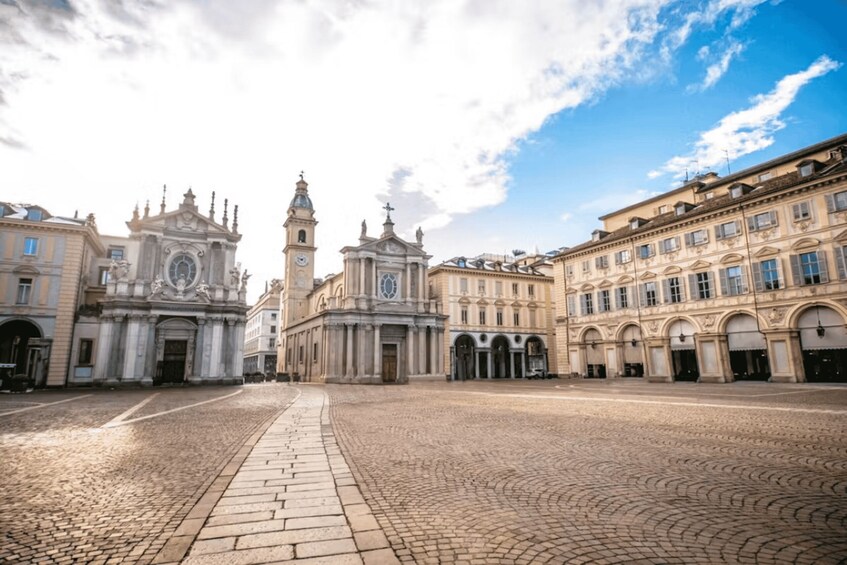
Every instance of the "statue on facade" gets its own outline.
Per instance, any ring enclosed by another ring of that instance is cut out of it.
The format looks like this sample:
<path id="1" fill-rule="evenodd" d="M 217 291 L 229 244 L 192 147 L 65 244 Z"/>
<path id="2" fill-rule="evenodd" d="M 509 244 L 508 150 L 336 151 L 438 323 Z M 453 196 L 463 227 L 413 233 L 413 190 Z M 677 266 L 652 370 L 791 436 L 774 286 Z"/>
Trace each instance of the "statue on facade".
<path id="1" fill-rule="evenodd" d="M 118 265 L 117 261 L 113 259 L 110 264 L 108 274 L 108 282 L 116 282 L 118 277 L 117 275 L 118 271 Z"/>
<path id="2" fill-rule="evenodd" d="M 242 292 L 246 291 L 247 282 L 248 280 L 252 275 L 248 274 L 247 270 L 245 269 L 241 277 L 241 284 L 240 291 Z"/>
<path id="3" fill-rule="evenodd" d="M 151 291 L 150 298 L 155 297 L 162 294 L 164 285 L 164 281 L 161 277 L 157 275 L 151 283 Z"/>
<path id="4" fill-rule="evenodd" d="M 240 263 L 238 263 L 229 271 L 230 277 L 230 287 L 237 289 L 239 284 L 239 281 L 241 277 L 240 268 Z"/>
<path id="5" fill-rule="evenodd" d="M 122 259 L 117 264 L 116 269 L 117 279 L 123 281 L 127 280 L 128 275 L 131 264 L 128 260 Z"/>
<path id="6" fill-rule="evenodd" d="M 177 280 L 176 285 L 177 293 L 178 297 L 183 297 L 186 286 L 186 281 L 185 276 L 181 274 Z"/>
<path id="7" fill-rule="evenodd" d="M 424 233 L 419 225 L 416 231 L 416 240 L 418 245 L 422 245 L 422 241 Z"/>
<path id="8" fill-rule="evenodd" d="M 366 238 L 367 236 L 367 225 L 365 220 L 363 219 L 362 223 L 361 224 L 361 229 L 360 238 Z"/>
<path id="9" fill-rule="evenodd" d="M 206 281 L 202 281 L 196 285 L 195 291 L 197 296 L 208 301 L 211 301 L 211 298 L 209 290 L 209 285 L 204 282 Z"/>

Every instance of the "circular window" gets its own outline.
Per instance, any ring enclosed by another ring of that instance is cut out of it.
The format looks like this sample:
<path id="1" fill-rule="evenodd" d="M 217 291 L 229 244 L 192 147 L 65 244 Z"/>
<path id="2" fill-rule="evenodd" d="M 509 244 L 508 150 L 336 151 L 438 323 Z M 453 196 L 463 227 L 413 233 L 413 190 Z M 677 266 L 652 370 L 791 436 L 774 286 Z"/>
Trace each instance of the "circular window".
<path id="1" fill-rule="evenodd" d="M 520 335 L 516 335 L 518 336 L 515 336 L 515 343 L 520 344 L 522 340 L 522 337 Z"/>
<path id="2" fill-rule="evenodd" d="M 480 341 L 483 343 L 487 342 L 487 334 L 481 334 L 480 337 Z"/>
<path id="3" fill-rule="evenodd" d="M 194 258 L 190 255 L 182 253 L 175 256 L 171 262 L 168 271 L 169 278 L 172 285 L 177 286 L 180 280 L 183 280 L 185 286 L 190 286 L 195 280 L 197 273 L 197 267 Z"/>
<path id="4" fill-rule="evenodd" d="M 381 298 L 390 299 L 396 298 L 398 294 L 398 286 L 396 273 L 385 273 L 381 276 L 379 285 Z"/>

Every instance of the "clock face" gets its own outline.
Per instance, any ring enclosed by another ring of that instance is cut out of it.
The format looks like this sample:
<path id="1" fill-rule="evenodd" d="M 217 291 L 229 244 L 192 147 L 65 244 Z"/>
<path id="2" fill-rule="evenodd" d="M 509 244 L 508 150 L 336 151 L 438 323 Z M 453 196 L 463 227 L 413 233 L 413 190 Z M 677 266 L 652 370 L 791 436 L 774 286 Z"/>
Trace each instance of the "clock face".
<path id="1" fill-rule="evenodd" d="M 297 254 L 295 257 L 295 261 L 297 265 L 301 266 L 305 266 L 307 265 L 309 261 L 307 256 L 303 254 Z"/>

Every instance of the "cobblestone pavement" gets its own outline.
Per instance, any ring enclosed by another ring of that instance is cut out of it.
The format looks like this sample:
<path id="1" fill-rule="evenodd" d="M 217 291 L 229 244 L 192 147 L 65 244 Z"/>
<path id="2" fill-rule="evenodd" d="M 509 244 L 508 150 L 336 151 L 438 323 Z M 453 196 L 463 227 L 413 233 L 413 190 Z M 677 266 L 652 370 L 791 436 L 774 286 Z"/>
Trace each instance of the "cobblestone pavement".
<path id="1" fill-rule="evenodd" d="M 847 387 L 750 383 L 726 385 L 651 385 L 647 383 L 564 381 L 424 383 L 391 387 L 328 385 L 334 434 L 366 500 L 401 561 L 426 563 L 846 563 L 847 554 Z"/>
<path id="2" fill-rule="evenodd" d="M 76 390 L 37 392 L 29 395 L 0 395 L 0 563 L 150 563 L 171 538 L 181 522 L 249 437 L 293 399 L 295 388 L 270 383 L 240 387 L 213 387 L 106 391 Z M 115 427 L 103 427 L 111 421 Z"/>

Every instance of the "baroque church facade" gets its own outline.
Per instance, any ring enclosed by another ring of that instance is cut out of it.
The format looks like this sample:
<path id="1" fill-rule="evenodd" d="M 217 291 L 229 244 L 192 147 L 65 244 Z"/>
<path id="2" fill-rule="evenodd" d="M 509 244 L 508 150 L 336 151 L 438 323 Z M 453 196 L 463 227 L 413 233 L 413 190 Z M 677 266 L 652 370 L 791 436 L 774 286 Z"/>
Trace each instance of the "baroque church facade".
<path id="1" fill-rule="evenodd" d="M 102 236 L 108 249 L 105 258 L 92 261 L 87 276 L 89 292 L 77 318 L 68 384 L 143 384 L 188 383 L 192 384 L 241 382 L 246 311 L 246 286 L 249 274 L 241 271 L 235 257 L 237 244 L 242 236 L 238 233 L 237 206 L 230 227 L 226 207 L 220 223 L 215 220 L 214 193 L 208 216 L 199 212 L 190 188 L 176 211 L 166 211 L 164 196 L 159 214 L 150 216 L 149 205 L 140 217 L 137 207 L 128 223 L 129 238 Z M 84 357 L 89 363 L 79 364 Z"/>
<path id="2" fill-rule="evenodd" d="M 407 242 L 396 235 L 388 204 L 382 233 L 377 237 L 369 236 L 364 221 L 357 245 L 346 246 L 342 250 L 344 268 L 342 272 L 320 280 L 314 279 L 315 233 L 317 223 L 307 184 L 301 175 L 284 224 L 286 234 L 284 291 L 281 302 L 281 324 L 277 370 L 308 382 L 376 384 L 383 383 L 406 383 L 415 378 L 444 378 L 444 336 L 446 316 L 440 313 L 436 301 L 429 298 L 427 279 L 428 256 L 423 249 L 423 233 L 418 229 L 415 242 Z"/>

